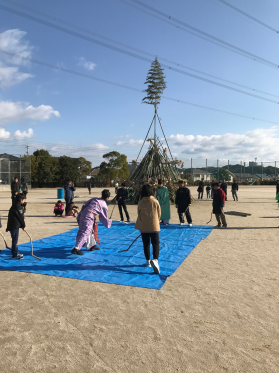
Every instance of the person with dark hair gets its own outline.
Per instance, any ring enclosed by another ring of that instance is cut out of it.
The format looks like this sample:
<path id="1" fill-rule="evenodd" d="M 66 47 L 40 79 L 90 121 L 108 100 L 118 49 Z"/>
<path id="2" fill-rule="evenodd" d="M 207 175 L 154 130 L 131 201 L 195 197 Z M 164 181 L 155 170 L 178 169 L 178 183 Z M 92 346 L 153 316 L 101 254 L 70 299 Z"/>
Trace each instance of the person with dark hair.
<path id="1" fill-rule="evenodd" d="M 138 215 L 136 223 L 134 228 L 141 232 L 142 239 L 146 261 L 146 267 L 151 267 L 152 266 L 155 273 L 159 275 L 160 271 L 158 260 L 159 258 L 159 236 L 160 226 L 159 221 L 161 214 L 161 210 L 159 202 L 154 198 L 153 193 L 153 188 L 148 184 L 142 185 L 141 195 L 141 199 L 138 204 Z M 153 260 L 150 260 L 150 240 L 153 248 Z"/>
<path id="2" fill-rule="evenodd" d="M 24 195 L 26 200 L 27 197 L 28 189 L 28 183 L 26 182 L 24 177 L 22 178 L 21 187 L 21 191 Z"/>
<path id="3" fill-rule="evenodd" d="M 74 197 L 74 191 L 77 189 L 73 186 L 75 185 L 71 182 L 73 181 L 69 179 L 65 185 L 64 188 L 64 194 L 65 192 L 64 198 L 66 202 L 66 205 L 65 212 L 67 216 L 69 208 L 71 202 L 73 201 Z"/>
<path id="4" fill-rule="evenodd" d="M 126 202 L 128 198 L 128 193 L 125 182 L 124 184 L 123 182 L 122 185 L 117 191 L 116 202 L 118 205 L 121 221 L 124 222 L 124 220 L 122 208 L 123 208 L 124 211 L 127 219 L 127 222 L 130 222 L 130 219 L 129 214 L 127 210 Z"/>
<path id="5" fill-rule="evenodd" d="M 159 178 L 158 183 L 157 197 L 161 208 L 161 215 L 160 219 L 164 225 L 165 225 L 169 224 L 170 216 L 170 208 L 169 191 L 167 187 L 163 185 L 162 179 L 161 181 Z"/>
<path id="6" fill-rule="evenodd" d="M 279 198 L 279 180 L 277 180 L 276 187 L 276 196 L 278 196 Z M 279 200 L 277 200 L 277 203 L 279 203 Z"/>
<path id="7" fill-rule="evenodd" d="M 222 180 L 224 181 L 220 184 L 220 188 L 224 191 L 226 198 L 225 196 L 225 200 L 227 200 L 227 186 L 228 186 L 225 180 Z"/>
<path id="8" fill-rule="evenodd" d="M 19 193 L 20 192 L 20 188 L 19 181 L 17 177 L 14 177 L 14 179 L 12 183 L 11 184 L 11 194 L 12 204 L 16 202 L 16 197 Z"/>
<path id="9" fill-rule="evenodd" d="M 238 188 L 238 182 L 237 184 L 236 180 L 234 180 L 231 187 L 232 187 L 231 192 L 232 190 L 232 196 L 235 202 L 236 199 L 238 202 L 238 196 L 237 194 L 238 190 L 239 186 Z"/>
<path id="10" fill-rule="evenodd" d="M 56 218 L 58 214 L 61 218 L 64 211 L 64 205 L 63 205 L 61 200 L 58 200 L 56 204 L 55 203 L 54 212 Z"/>
<path id="11" fill-rule="evenodd" d="M 211 190 L 211 189 L 209 182 L 206 188 L 207 198 L 207 199 L 210 198 Z"/>
<path id="12" fill-rule="evenodd" d="M 16 260 L 20 260 L 24 258 L 23 254 L 19 254 L 17 244 L 18 243 L 19 231 L 20 228 L 24 230 L 25 230 L 25 223 L 23 213 L 23 209 L 22 205 L 24 204 L 24 199 L 25 199 L 23 194 L 17 194 L 15 198 L 15 201 L 9 211 L 6 231 L 8 232 L 9 231 L 11 235 L 12 241 L 12 258 L 10 259 Z"/>
<path id="13" fill-rule="evenodd" d="M 75 247 L 72 249 L 71 253 L 77 255 L 83 255 L 81 248 L 86 245 L 88 239 L 91 234 L 93 237 L 93 243 L 92 247 L 87 250 L 91 251 L 100 249 L 96 245 L 96 240 L 99 244 L 96 216 L 99 215 L 99 219 L 102 224 L 107 228 L 111 228 L 112 220 L 107 218 L 108 211 L 107 202 L 110 197 L 110 191 L 106 189 L 102 191 L 102 198 L 93 198 L 89 200 L 83 205 L 81 210 L 77 217 L 77 221 L 79 226 L 79 230 L 77 234 Z"/>
<path id="14" fill-rule="evenodd" d="M 214 185 L 213 204 L 212 202 L 213 208 L 213 214 L 215 214 L 218 225 L 217 224 L 216 228 L 227 228 L 227 224 L 224 212 L 225 201 L 226 197 L 225 193 L 220 187 L 220 183 L 216 182 Z"/>
<path id="15" fill-rule="evenodd" d="M 91 182 L 89 182 L 88 187 L 89 195 L 91 195 Z"/>
<path id="16" fill-rule="evenodd" d="M 185 213 L 189 227 L 193 226 L 192 225 L 192 220 L 191 215 L 189 209 L 190 204 L 191 206 L 191 194 L 190 190 L 186 187 L 182 179 L 179 182 L 179 188 L 176 193 L 175 204 L 178 212 L 180 223 L 180 225 L 184 225 L 184 216 L 183 216 Z"/>
<path id="17" fill-rule="evenodd" d="M 68 211 L 68 216 L 77 217 L 78 213 L 79 213 L 79 209 L 77 205 L 76 207 L 73 201 L 71 202 L 70 203 Z"/>
<path id="18" fill-rule="evenodd" d="M 204 178 L 202 178 L 200 182 L 199 180 L 198 193 L 198 199 L 202 199 L 203 198 L 204 188 Z"/>

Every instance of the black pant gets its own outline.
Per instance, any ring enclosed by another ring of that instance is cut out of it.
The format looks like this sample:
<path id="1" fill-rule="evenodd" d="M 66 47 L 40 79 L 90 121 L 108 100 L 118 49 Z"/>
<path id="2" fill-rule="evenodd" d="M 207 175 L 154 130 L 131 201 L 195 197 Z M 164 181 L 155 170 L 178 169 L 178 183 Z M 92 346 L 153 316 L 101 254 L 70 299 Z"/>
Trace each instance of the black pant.
<path id="1" fill-rule="evenodd" d="M 61 215 L 63 215 L 63 211 L 59 210 L 54 210 L 54 214 L 57 215 L 63 216 Z"/>
<path id="2" fill-rule="evenodd" d="M 122 209 L 123 207 L 127 220 L 130 220 L 130 218 L 127 210 L 126 203 L 125 201 L 120 202 L 119 200 L 118 205 L 119 211 L 121 219 L 121 221 L 124 221 Z"/>
<path id="3" fill-rule="evenodd" d="M 188 208 L 187 208 L 185 213 L 186 217 L 188 224 L 192 224 L 192 220 L 191 215 Z M 183 215 L 184 213 L 178 213 L 179 217 L 180 223 L 184 223 L 184 217 Z"/>
<path id="4" fill-rule="evenodd" d="M 198 199 L 202 199 L 203 197 L 204 189 L 202 189 L 202 191 L 198 193 Z"/>
<path id="5" fill-rule="evenodd" d="M 12 257 L 16 257 L 18 254 L 18 248 L 17 246 L 19 234 L 19 228 L 17 229 L 11 230 L 10 232 L 12 239 Z"/>
<path id="6" fill-rule="evenodd" d="M 70 204 L 71 203 L 71 199 L 65 199 L 66 204 L 65 211 L 65 215 L 68 215 Z"/>
<path id="7" fill-rule="evenodd" d="M 27 199 L 27 193 L 29 192 L 25 191 L 22 191 L 23 196 L 24 194 L 25 199 Z"/>
<path id="8" fill-rule="evenodd" d="M 153 259 L 158 259 L 159 257 L 159 232 L 152 232 L 150 233 L 141 233 L 143 245 L 144 247 L 144 252 L 146 260 L 150 260 L 150 238 L 151 240 L 151 241 L 153 249 Z"/>

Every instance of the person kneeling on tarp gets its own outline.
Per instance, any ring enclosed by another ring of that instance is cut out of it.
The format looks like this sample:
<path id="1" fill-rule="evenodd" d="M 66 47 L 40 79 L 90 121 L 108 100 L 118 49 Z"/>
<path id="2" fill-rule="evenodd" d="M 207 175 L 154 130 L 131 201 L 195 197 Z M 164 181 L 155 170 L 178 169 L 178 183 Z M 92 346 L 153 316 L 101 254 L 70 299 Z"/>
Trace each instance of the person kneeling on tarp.
<path id="1" fill-rule="evenodd" d="M 153 269 L 156 274 L 159 274 L 160 272 L 158 261 L 159 255 L 159 236 L 160 226 L 159 221 L 161 214 L 161 210 L 159 202 L 153 197 L 153 190 L 151 186 L 147 184 L 148 185 L 143 185 L 141 193 L 141 199 L 138 204 L 138 217 L 136 222 L 135 229 L 140 230 L 142 238 L 144 248 L 144 252 L 146 260 L 146 266 L 150 267 L 152 265 Z M 150 239 L 153 247 L 153 260 L 150 261 Z"/>
<path id="2" fill-rule="evenodd" d="M 91 234 L 94 235 L 94 240 L 98 240 L 98 233 L 97 228 L 96 215 L 99 215 L 100 222 L 107 228 L 111 228 L 112 220 L 108 219 L 107 215 L 108 211 L 107 202 L 109 200 L 110 194 L 109 190 L 102 190 L 102 198 L 93 198 L 89 200 L 83 205 L 81 210 L 78 215 L 77 219 L 79 226 L 79 230 L 77 234 L 76 240 L 76 244 L 74 248 L 70 253 L 78 255 L 83 255 L 81 249 L 84 245 L 88 239 Z M 96 244 L 90 248 L 90 251 L 98 250 Z"/>

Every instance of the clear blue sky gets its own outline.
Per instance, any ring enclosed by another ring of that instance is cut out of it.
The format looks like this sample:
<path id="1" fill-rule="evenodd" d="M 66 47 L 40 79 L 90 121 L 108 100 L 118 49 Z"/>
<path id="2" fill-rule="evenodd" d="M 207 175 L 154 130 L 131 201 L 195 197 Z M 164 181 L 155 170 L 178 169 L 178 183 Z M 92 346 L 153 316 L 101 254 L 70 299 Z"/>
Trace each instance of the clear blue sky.
<path id="1" fill-rule="evenodd" d="M 144 93 L 131 91 L 8 57 L 0 53 L 0 145 L 3 152 L 22 154 L 26 152 L 25 144 L 30 144 L 30 153 L 43 146 L 54 155 L 84 156 L 91 161 L 93 166 L 99 165 L 103 152 L 114 150 L 127 154 L 131 161 L 140 149 L 140 140 L 144 139 L 153 115 L 153 107 L 141 103 Z M 279 69 L 252 60 L 204 40 L 158 19 L 135 7 L 130 1 L 110 0 L 54 0 L 42 1 L 28 0 L 6 1 L 0 0 L 0 5 L 5 5 L 102 41 L 91 32 L 137 48 L 160 57 L 166 58 L 200 71 L 278 96 L 274 97 L 258 92 L 253 93 L 279 102 Z M 166 135 L 170 140 L 171 149 L 179 159 L 199 158 L 249 160 L 255 157 L 262 160 L 278 160 L 278 126 L 274 124 L 228 115 L 162 99 L 159 112 Z M 150 63 L 114 51 L 53 29 L 0 9 L 0 49 L 97 77 L 143 90 Z M 231 9 L 217 0 L 141 0 L 146 3 L 197 28 L 279 65 L 279 35 Z M 279 105 L 222 88 L 169 70 L 165 70 L 167 85 L 164 95 L 193 103 L 264 120 L 279 123 Z M 279 2 L 275 0 L 226 0 L 231 4 L 263 22 L 278 29 Z M 238 88 L 232 84 L 214 80 Z M 253 91 L 243 88 L 247 92 Z"/>

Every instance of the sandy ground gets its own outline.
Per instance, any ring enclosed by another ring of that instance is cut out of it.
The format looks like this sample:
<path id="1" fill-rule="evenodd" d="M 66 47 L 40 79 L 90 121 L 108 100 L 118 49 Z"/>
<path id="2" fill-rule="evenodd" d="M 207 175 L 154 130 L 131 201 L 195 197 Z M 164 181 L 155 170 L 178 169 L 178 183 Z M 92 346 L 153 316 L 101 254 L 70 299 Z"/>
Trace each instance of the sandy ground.
<path id="1" fill-rule="evenodd" d="M 152 290 L 17 272 L 0 271 L 1 286 L 0 291 L 0 372 L 41 372 L 148 373 L 183 372 L 196 373 L 223 372 L 264 373 L 279 372 L 278 241 L 279 209 L 275 201 L 275 186 L 240 187 L 239 202 L 234 202 L 230 195 L 225 210 L 234 210 L 251 213 L 252 217 L 242 218 L 227 216 L 228 230 L 213 230 L 209 237 L 198 245 L 173 276 L 169 277 L 161 290 Z M 35 189 L 28 194 L 27 227 L 34 239 L 45 237 L 63 232 L 76 226 L 74 220 L 54 218 L 52 212 L 56 197 L 56 190 Z M 192 204 L 191 211 L 194 224 L 205 224 L 210 218 L 211 200 L 202 200 Z M 2 223 L 5 231 L 7 213 L 11 202 L 9 192 L 0 192 Z M 78 189 L 76 194 L 81 196 L 76 203 L 81 206 L 89 197 L 86 189 Z M 177 223 L 178 219 L 174 206 L 171 206 L 172 222 Z M 129 206 L 132 220 L 136 218 L 136 206 Z M 91 197 L 99 196 L 101 189 L 93 189 Z M 27 242 L 27 236 L 21 231 L 20 242 Z M 196 188 L 192 188 L 193 195 L 197 195 Z M 114 219 L 119 217 L 115 208 Z"/>

